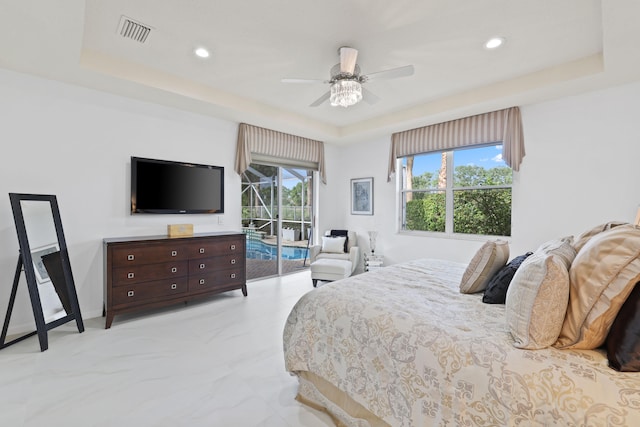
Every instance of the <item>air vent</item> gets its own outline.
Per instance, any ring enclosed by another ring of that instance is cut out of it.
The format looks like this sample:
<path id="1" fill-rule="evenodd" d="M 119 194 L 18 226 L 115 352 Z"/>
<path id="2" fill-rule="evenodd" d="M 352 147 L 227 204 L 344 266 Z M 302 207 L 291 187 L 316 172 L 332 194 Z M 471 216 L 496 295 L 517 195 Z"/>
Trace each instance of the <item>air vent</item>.
<path id="1" fill-rule="evenodd" d="M 123 15 L 121 17 L 118 32 L 122 37 L 136 41 L 141 43 L 145 43 L 151 31 L 152 27 L 146 25 L 136 21 Z"/>

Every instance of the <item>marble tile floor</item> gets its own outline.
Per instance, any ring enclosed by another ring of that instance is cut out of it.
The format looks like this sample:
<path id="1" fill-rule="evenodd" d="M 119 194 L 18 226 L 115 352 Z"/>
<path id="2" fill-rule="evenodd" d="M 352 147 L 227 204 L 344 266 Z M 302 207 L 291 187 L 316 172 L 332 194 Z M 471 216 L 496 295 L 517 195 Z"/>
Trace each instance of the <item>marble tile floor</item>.
<path id="1" fill-rule="evenodd" d="M 117 316 L 111 329 L 105 331 L 103 318 L 85 319 L 85 333 L 79 334 L 73 323 L 49 331 L 49 350 L 40 353 L 36 336 L 0 351 L 0 425 L 14 427 L 69 426 L 73 427 L 218 426 L 321 427 L 334 425 L 327 415 L 296 402 L 297 381 L 284 370 L 282 334 L 286 317 L 299 297 L 312 289 L 309 270 L 283 277 L 249 282 L 247 299 L 237 290 L 203 300 L 138 314 Z"/>

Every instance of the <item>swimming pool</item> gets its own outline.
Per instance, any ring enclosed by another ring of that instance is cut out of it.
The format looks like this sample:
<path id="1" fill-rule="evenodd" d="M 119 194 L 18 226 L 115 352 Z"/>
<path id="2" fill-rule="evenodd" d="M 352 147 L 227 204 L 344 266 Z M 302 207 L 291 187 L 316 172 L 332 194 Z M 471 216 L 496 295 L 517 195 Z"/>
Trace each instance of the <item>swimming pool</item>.
<path id="1" fill-rule="evenodd" d="M 277 246 L 267 244 L 259 240 L 253 239 L 247 239 L 246 244 L 246 258 L 250 259 L 273 260 L 277 259 Z M 286 246 L 282 246 L 282 259 L 289 260 L 303 260 L 307 255 L 307 249 L 305 248 Z"/>

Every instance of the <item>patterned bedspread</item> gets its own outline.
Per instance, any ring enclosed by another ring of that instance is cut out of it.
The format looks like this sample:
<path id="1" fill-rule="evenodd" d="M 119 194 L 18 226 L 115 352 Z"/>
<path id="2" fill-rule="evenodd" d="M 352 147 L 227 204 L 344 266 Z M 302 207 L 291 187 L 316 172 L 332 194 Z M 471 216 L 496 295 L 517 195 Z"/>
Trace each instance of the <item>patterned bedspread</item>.
<path id="1" fill-rule="evenodd" d="M 284 332 L 285 363 L 288 371 L 299 376 L 310 373 L 327 381 L 381 420 L 393 426 L 477 426 L 529 425 L 586 426 L 640 426 L 640 374 L 619 373 L 608 367 L 605 352 L 548 349 L 540 350 L 515 349 L 505 327 L 504 305 L 482 304 L 481 294 L 471 295 L 459 294 L 458 285 L 466 265 L 438 260 L 420 260 L 392 266 L 325 285 L 303 296 L 293 309 L 287 321 Z"/>

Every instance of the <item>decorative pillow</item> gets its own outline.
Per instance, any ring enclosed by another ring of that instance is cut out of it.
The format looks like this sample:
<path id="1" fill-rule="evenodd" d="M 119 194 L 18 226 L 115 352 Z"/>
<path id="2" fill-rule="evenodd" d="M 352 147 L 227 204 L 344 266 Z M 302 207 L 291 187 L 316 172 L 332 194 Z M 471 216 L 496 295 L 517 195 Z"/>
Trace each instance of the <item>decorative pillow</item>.
<path id="1" fill-rule="evenodd" d="M 497 272 L 489 281 L 485 290 L 482 302 L 490 304 L 504 304 L 508 287 L 515 273 L 525 259 L 530 256 L 533 252 L 528 252 L 525 254 L 514 258 Z"/>
<path id="2" fill-rule="evenodd" d="M 640 372 L 640 287 L 637 283 L 629 296 L 622 306 L 616 317 L 606 340 L 607 355 L 609 362 L 609 366 L 618 371 L 627 372 Z"/>
<path id="3" fill-rule="evenodd" d="M 567 312 L 560 336 L 554 347 L 560 348 L 593 349 L 602 346 L 617 314 L 636 282 L 640 281 L 640 229 L 627 223 L 602 232 L 589 239 L 579 252 L 570 269 L 570 298 Z"/>
<path id="4" fill-rule="evenodd" d="M 568 254 L 564 247 L 563 243 L 567 243 L 573 247 L 574 243 L 574 239 L 573 236 L 567 236 L 557 239 L 553 239 L 545 242 L 538 247 L 534 252 L 538 252 L 542 251 L 547 252 L 557 252 L 560 248 L 564 248 L 561 252 L 565 254 Z M 574 255 L 578 252 L 574 249 Z"/>
<path id="5" fill-rule="evenodd" d="M 629 224 L 624 222 L 618 221 L 612 221 L 602 224 L 598 225 L 589 230 L 587 230 L 579 235 L 575 240 L 573 244 L 577 254 L 580 250 L 591 238 L 600 233 L 616 227 L 620 225 Z"/>
<path id="6" fill-rule="evenodd" d="M 349 245 L 348 230 L 331 230 L 330 232 L 330 236 L 334 237 L 339 236 L 343 236 L 345 237 L 344 248 L 344 252 L 347 253 L 349 252 L 348 243 Z"/>
<path id="7" fill-rule="evenodd" d="M 569 277 L 568 270 L 575 255 L 575 251 L 569 242 L 559 240 L 544 245 L 525 260 L 517 270 L 507 291 L 505 311 L 507 328 L 514 340 L 514 347 L 529 349 L 536 349 L 545 348 L 555 343 L 561 330 L 568 303 L 569 291 Z"/>
<path id="8" fill-rule="evenodd" d="M 471 260 L 464 273 L 460 285 L 460 293 L 473 293 L 483 291 L 486 287 L 489 280 L 496 272 L 506 264 L 509 256 L 509 249 L 508 242 L 504 241 L 489 241 L 484 243 Z"/>
<path id="9" fill-rule="evenodd" d="M 322 252 L 333 253 L 344 253 L 344 248 L 346 237 L 338 237 L 322 236 Z"/>

